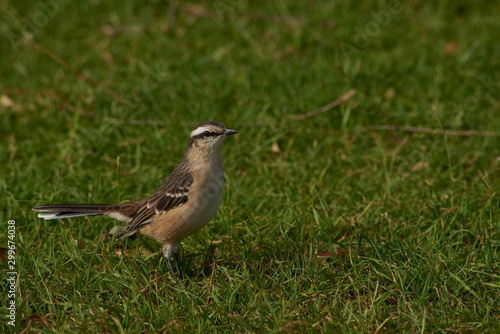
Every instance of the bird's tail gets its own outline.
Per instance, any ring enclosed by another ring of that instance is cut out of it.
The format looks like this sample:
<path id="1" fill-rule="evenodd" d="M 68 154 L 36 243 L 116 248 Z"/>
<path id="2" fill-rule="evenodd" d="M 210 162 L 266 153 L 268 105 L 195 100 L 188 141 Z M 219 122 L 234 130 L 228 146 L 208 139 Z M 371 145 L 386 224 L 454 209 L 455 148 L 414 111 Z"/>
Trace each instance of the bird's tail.
<path id="1" fill-rule="evenodd" d="M 57 204 L 53 205 L 45 205 L 35 206 L 32 211 L 43 212 L 38 215 L 38 217 L 48 220 L 49 219 L 57 219 L 74 217 L 85 216 L 90 216 L 108 214 L 108 215 L 119 210 L 119 205 L 101 204 Z"/>

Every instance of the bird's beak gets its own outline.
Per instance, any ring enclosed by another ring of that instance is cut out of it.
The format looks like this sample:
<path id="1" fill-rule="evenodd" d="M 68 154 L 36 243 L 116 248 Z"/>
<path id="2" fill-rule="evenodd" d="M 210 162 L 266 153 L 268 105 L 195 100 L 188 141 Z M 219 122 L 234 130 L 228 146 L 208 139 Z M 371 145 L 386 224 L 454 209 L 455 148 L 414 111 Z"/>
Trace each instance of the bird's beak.
<path id="1" fill-rule="evenodd" d="M 239 133 L 238 132 L 238 131 L 230 129 L 225 129 L 223 134 L 225 135 L 223 136 L 227 136 L 231 135 Z"/>

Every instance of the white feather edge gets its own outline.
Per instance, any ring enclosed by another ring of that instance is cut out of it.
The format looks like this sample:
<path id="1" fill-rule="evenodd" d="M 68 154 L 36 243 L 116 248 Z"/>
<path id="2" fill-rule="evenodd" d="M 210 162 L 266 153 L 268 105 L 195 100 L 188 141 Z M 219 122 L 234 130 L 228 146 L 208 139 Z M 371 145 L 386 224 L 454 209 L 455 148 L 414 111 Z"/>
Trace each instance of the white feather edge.
<path id="1" fill-rule="evenodd" d="M 67 214 L 56 216 L 61 213 L 42 213 L 38 214 L 38 217 L 46 220 L 55 219 L 69 218 L 76 217 L 86 216 L 101 215 L 98 213 L 79 213 Z"/>
<path id="2" fill-rule="evenodd" d="M 210 131 L 210 129 L 211 128 L 202 126 L 197 128 L 191 132 L 190 137 L 193 137 L 201 134 L 206 131 Z"/>

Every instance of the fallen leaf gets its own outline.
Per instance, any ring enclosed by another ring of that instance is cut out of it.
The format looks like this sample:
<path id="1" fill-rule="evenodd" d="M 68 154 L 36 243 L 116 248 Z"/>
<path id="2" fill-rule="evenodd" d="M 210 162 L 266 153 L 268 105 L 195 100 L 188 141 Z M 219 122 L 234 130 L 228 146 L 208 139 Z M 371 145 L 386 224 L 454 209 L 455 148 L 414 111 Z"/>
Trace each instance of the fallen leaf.
<path id="1" fill-rule="evenodd" d="M 30 315 L 28 318 L 29 321 L 37 322 L 38 323 L 42 323 L 45 327 L 49 327 L 50 326 L 47 320 L 43 317 L 35 314 L 36 315 Z"/>
<path id="2" fill-rule="evenodd" d="M 288 332 L 297 332 L 295 331 L 299 329 L 296 327 L 299 327 L 303 325 L 307 327 L 308 324 L 305 322 L 297 320 L 296 320 L 294 321 L 293 321 L 286 323 L 282 329 L 283 331 Z"/>
<path id="3" fill-rule="evenodd" d="M 1 95 L 0 98 L 0 105 L 7 108 L 10 107 L 11 107 L 15 104 L 14 103 L 7 95 Z"/>
<path id="4" fill-rule="evenodd" d="M 273 142 L 272 146 L 271 151 L 275 153 L 280 153 L 281 151 L 281 150 L 277 142 Z"/>
<path id="5" fill-rule="evenodd" d="M 420 170 L 425 169 L 428 167 L 428 163 L 426 162 L 418 162 L 413 165 L 412 170 L 415 172 Z"/>
<path id="6" fill-rule="evenodd" d="M 459 46 L 458 42 L 454 41 L 450 41 L 446 43 L 444 49 L 444 53 L 448 55 L 454 53 L 457 49 Z"/>
<path id="7" fill-rule="evenodd" d="M 104 25 L 100 27 L 101 32 L 105 35 L 110 36 L 114 35 L 116 30 L 112 26 L 106 25 Z"/>
<path id="8" fill-rule="evenodd" d="M 113 63 L 113 59 L 114 59 L 112 55 L 109 51 L 105 51 L 101 54 L 101 58 L 105 61 L 108 66 L 111 66 Z"/>
<path id="9" fill-rule="evenodd" d="M 330 258 L 334 257 L 335 254 L 333 252 L 327 251 L 321 251 L 317 253 L 317 257 L 318 261 L 325 261 L 329 259 Z"/>
<path id="10" fill-rule="evenodd" d="M 391 88 L 390 88 L 385 92 L 384 96 L 386 100 L 392 100 L 395 95 L 395 90 Z"/>

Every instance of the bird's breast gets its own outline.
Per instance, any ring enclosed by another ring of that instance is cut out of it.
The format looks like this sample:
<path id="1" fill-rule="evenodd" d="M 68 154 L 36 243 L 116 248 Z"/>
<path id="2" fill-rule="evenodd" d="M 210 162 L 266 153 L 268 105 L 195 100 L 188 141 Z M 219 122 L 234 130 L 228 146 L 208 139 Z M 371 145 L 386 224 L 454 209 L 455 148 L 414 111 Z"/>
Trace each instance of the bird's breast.
<path id="1" fill-rule="evenodd" d="M 199 224 L 203 226 L 207 224 L 215 215 L 221 202 L 224 183 L 224 179 L 222 167 L 221 165 L 220 168 L 209 168 L 209 169 L 194 171 L 199 175 L 193 175 L 194 183 L 193 183 L 188 202 L 191 210 L 186 210 L 186 213 L 190 215 L 189 220 L 193 223 Z"/>

